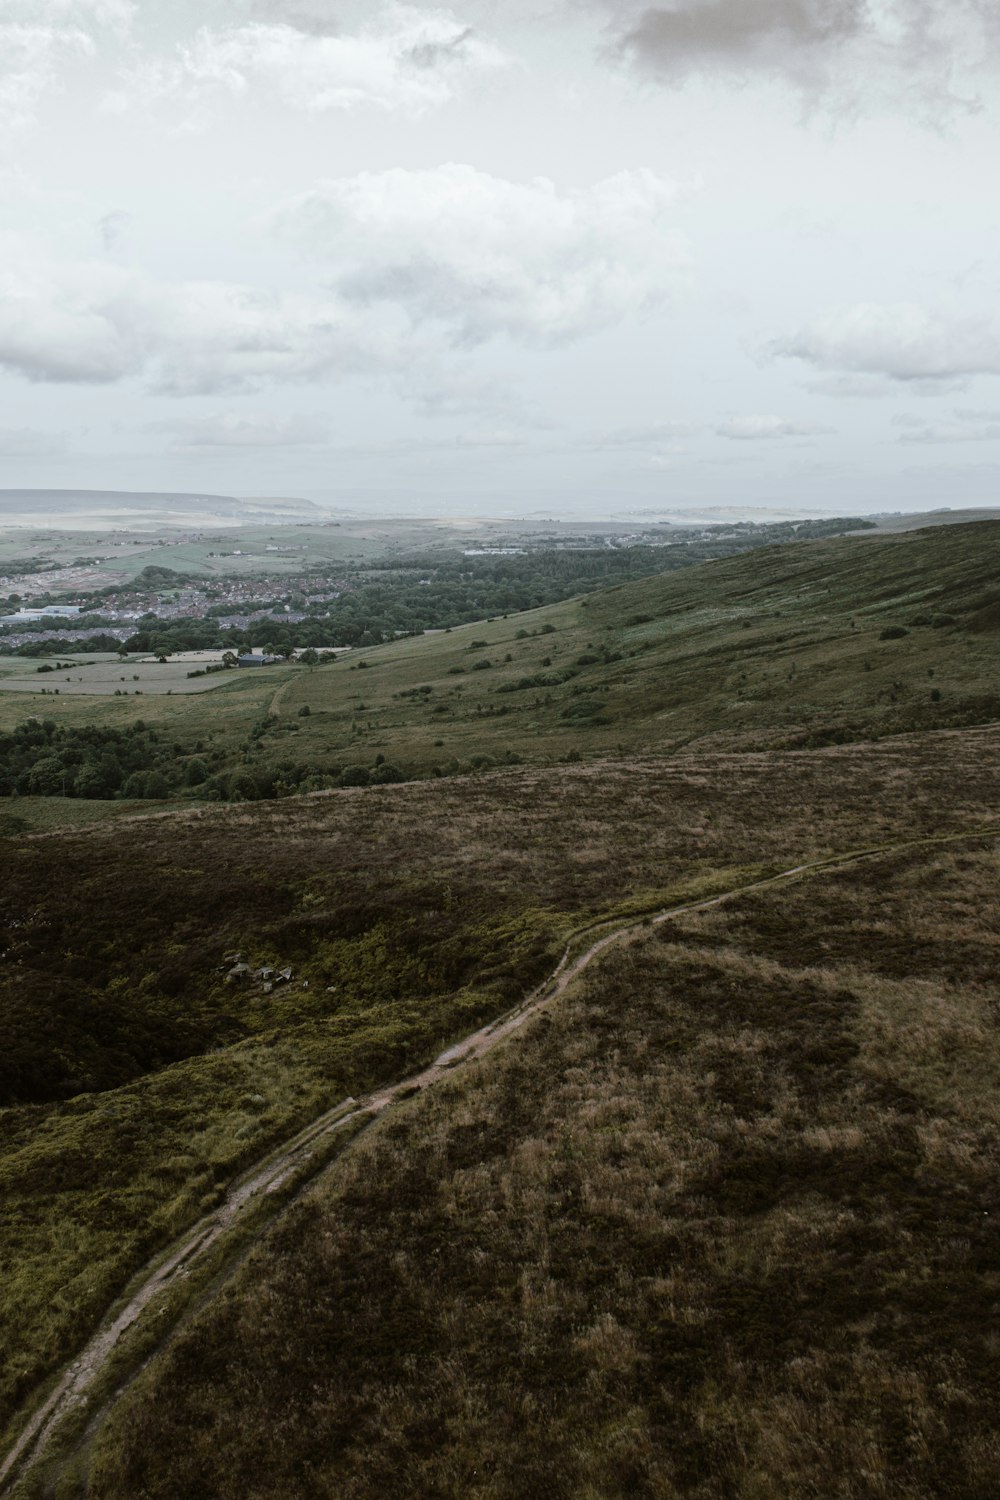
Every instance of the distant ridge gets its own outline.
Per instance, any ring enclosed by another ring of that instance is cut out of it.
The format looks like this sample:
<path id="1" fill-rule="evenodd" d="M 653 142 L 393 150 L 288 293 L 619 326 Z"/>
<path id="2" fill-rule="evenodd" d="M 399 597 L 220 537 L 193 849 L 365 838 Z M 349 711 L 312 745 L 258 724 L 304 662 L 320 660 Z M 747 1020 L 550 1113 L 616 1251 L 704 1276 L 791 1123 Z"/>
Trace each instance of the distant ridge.
<path id="1" fill-rule="evenodd" d="M 322 519 L 325 512 L 308 500 L 281 497 L 253 498 L 195 492 L 157 492 L 75 489 L 0 489 L 0 526 L 64 527 L 71 529 L 101 529 L 110 526 L 189 525 L 212 526 Z"/>

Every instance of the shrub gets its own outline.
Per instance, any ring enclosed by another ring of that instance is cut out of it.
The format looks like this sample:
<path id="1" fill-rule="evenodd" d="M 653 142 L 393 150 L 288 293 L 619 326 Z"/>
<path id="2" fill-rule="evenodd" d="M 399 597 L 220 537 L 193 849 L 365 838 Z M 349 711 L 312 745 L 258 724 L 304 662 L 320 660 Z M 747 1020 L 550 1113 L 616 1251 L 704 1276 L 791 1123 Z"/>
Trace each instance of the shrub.
<path id="1" fill-rule="evenodd" d="M 366 766 L 347 766 L 340 775 L 339 784 L 343 787 L 353 787 L 370 785 L 371 774 Z"/>

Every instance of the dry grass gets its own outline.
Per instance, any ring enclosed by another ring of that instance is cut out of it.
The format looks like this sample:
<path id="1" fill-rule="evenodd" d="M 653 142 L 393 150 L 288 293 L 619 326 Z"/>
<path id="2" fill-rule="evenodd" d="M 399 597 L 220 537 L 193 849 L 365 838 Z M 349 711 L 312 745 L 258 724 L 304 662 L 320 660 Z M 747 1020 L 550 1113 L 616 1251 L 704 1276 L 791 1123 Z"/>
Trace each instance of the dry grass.
<path id="1" fill-rule="evenodd" d="M 141 1381 L 111 1421 L 86 1492 L 93 1500 L 329 1496 L 357 1500 L 383 1495 L 485 1500 L 669 1497 L 703 1500 L 984 1500 L 1000 1489 L 1000 1342 L 993 1331 L 1000 1281 L 996 1015 L 981 976 L 992 963 L 998 847 L 987 843 L 962 856 L 910 855 L 745 899 L 610 953 L 516 1044 L 382 1122 L 284 1222 L 231 1288 Z M 907 937 L 919 935 L 916 983 L 901 970 Z"/>

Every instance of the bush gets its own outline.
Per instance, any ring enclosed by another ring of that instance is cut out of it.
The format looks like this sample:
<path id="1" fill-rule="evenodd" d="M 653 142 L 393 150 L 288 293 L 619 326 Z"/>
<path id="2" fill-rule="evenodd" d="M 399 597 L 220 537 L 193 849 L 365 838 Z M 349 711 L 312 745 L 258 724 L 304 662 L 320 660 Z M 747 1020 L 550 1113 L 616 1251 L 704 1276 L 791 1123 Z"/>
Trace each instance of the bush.
<path id="1" fill-rule="evenodd" d="M 371 781 L 371 774 L 367 767 L 354 765 L 346 767 L 340 775 L 339 784 L 343 787 L 353 787 L 368 786 Z"/>
<path id="2" fill-rule="evenodd" d="M 377 766 L 371 778 L 372 783 L 379 785 L 400 783 L 407 779 L 404 772 L 398 767 L 386 761 Z"/>

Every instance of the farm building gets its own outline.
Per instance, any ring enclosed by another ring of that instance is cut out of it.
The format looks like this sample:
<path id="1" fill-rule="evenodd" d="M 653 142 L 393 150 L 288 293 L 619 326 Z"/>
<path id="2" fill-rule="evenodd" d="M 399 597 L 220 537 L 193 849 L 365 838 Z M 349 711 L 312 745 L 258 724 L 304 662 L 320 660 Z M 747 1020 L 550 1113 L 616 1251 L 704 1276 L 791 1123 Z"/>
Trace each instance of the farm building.
<path id="1" fill-rule="evenodd" d="M 239 655 L 237 662 L 238 667 L 262 667 L 280 662 L 282 658 L 278 656 L 261 653 L 248 652 Z"/>

